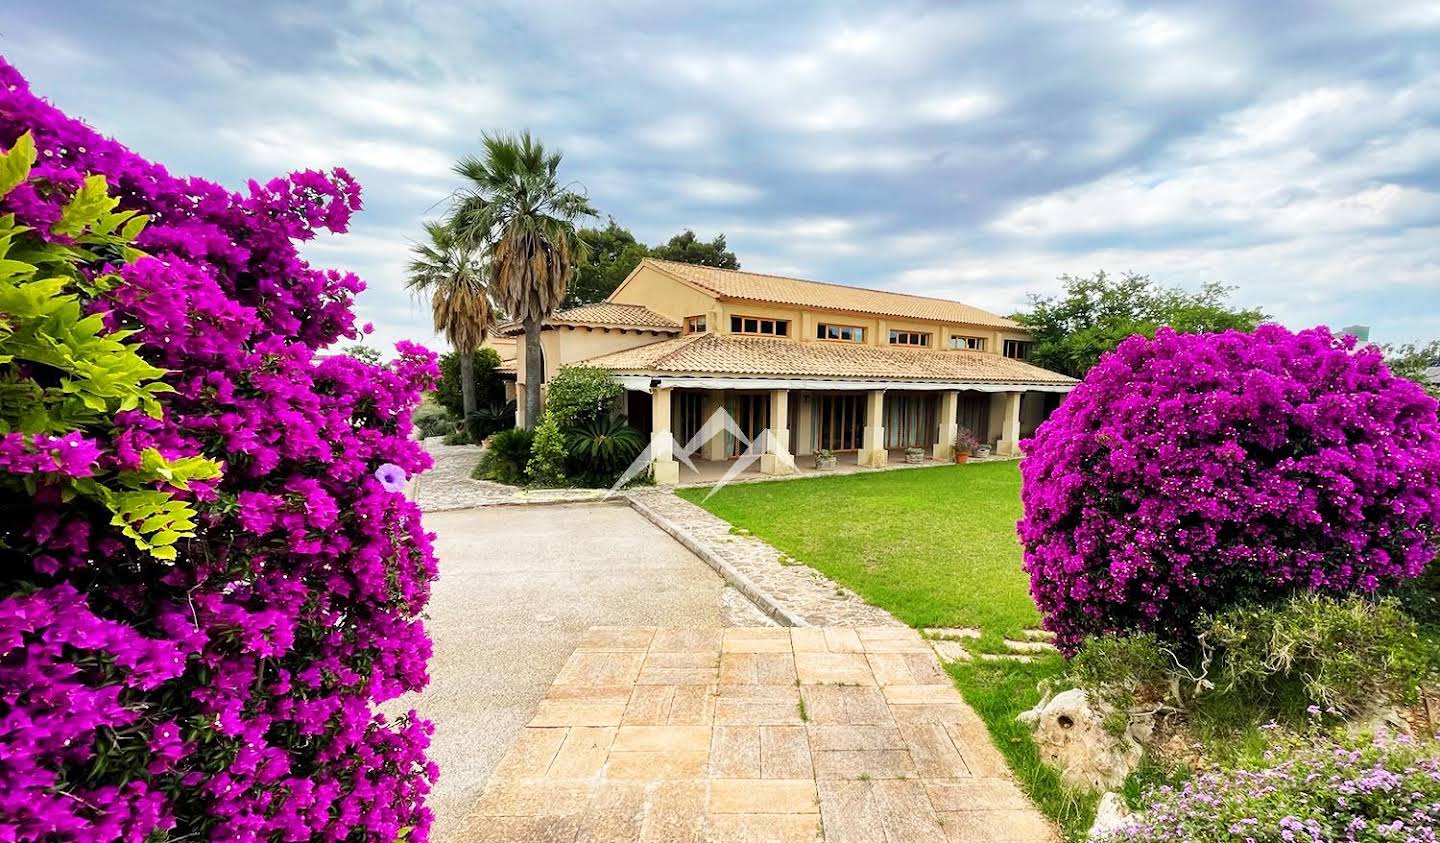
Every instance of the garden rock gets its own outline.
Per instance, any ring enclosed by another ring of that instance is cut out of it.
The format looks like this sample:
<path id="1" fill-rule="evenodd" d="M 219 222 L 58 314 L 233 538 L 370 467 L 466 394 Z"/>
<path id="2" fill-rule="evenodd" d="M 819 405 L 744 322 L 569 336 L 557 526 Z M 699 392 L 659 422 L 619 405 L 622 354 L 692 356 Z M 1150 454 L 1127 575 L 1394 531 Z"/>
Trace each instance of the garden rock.
<path id="1" fill-rule="evenodd" d="M 1117 833 L 1128 823 L 1130 812 L 1119 792 L 1110 791 L 1103 794 L 1099 802 L 1095 820 L 1088 834 L 1088 838 L 1092 840 Z"/>
<path id="2" fill-rule="evenodd" d="M 1042 760 L 1058 769 L 1065 784 L 1097 790 L 1118 789 L 1141 760 L 1143 748 L 1133 727 L 1118 735 L 1106 728 L 1107 709 L 1093 704 L 1083 689 L 1070 689 L 1052 697 L 1047 695 L 1036 707 L 1019 715 L 1018 719 L 1031 727 Z M 1146 725 L 1137 723 L 1143 733 Z"/>

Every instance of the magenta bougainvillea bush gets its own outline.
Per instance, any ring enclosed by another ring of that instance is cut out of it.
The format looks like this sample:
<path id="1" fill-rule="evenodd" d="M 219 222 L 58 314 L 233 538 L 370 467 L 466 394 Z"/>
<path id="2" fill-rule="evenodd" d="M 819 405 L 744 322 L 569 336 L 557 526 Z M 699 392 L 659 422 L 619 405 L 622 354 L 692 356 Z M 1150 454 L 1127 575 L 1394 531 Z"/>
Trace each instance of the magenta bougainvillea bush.
<path id="1" fill-rule="evenodd" d="M 1415 383 L 1391 375 L 1378 352 L 1319 328 L 1296 333 L 1268 324 L 1252 332 L 1186 336 L 1162 329 L 1153 340 L 1132 336 L 1095 367 L 1023 447 L 1023 517 L 1019 531 L 1034 598 L 1062 647 L 1071 652 L 1089 635 L 1142 629 L 1182 638 L 1199 613 L 1242 599 L 1262 599 L 1290 591 L 1369 592 L 1419 574 L 1440 549 L 1440 433 L 1435 404 Z"/>
<path id="2" fill-rule="evenodd" d="M 430 645 L 420 617 L 436 567 L 418 510 L 403 494 L 404 479 L 428 467 L 428 456 L 407 436 L 419 393 L 438 373 L 430 352 L 402 342 L 397 360 L 381 368 L 323 351 L 338 338 L 356 336 L 351 301 L 364 285 L 352 275 L 310 267 L 295 247 L 321 230 L 343 232 L 360 203 L 359 188 L 345 172 L 300 172 L 235 192 L 203 180 L 176 177 L 36 98 L 17 70 L 0 60 L 0 150 L 34 150 L 28 175 L 15 170 L 18 153 L 0 167 L 0 220 L 10 215 L 10 262 L 0 261 L 0 281 L 12 311 L 0 314 L 0 339 L 34 348 L 36 324 L 137 373 L 136 354 L 155 370 L 154 384 L 113 399 L 100 394 L 122 379 L 41 348 L 26 359 L 0 357 L 0 408 L 29 397 L 37 409 L 0 426 L 0 841 L 424 841 L 431 821 L 424 799 L 438 771 L 425 758 L 430 726 L 411 715 L 386 718 L 375 705 L 424 686 Z M 75 220 L 102 214 L 105 195 L 118 199 L 128 237 L 91 245 Z M 28 265 L 71 248 L 74 277 L 48 287 Z M 35 314 L 80 302 L 103 327 Z M 161 491 L 175 499 L 167 512 L 128 503 Z M 192 482 L 173 476 L 182 465 Z"/>

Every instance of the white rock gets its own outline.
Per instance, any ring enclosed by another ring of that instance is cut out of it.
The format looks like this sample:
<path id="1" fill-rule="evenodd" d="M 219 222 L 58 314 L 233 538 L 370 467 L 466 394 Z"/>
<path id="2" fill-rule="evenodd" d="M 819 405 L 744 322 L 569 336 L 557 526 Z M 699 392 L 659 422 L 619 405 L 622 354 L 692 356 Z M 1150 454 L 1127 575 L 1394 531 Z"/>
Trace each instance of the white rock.
<path id="1" fill-rule="evenodd" d="M 1117 832 L 1126 825 L 1130 817 L 1130 813 L 1120 794 L 1110 790 L 1102 795 L 1097 810 L 1096 818 L 1088 834 L 1089 838 L 1093 840 Z"/>
<path id="2" fill-rule="evenodd" d="M 1092 705 L 1085 690 L 1072 689 L 1044 699 L 1033 709 L 1020 715 L 1018 719 L 1031 726 L 1041 759 L 1060 772 L 1063 781 L 1068 785 L 1104 791 L 1118 789 L 1141 760 L 1143 748 L 1131 731 L 1117 736 L 1107 729 L 1104 722 L 1107 711 Z"/>

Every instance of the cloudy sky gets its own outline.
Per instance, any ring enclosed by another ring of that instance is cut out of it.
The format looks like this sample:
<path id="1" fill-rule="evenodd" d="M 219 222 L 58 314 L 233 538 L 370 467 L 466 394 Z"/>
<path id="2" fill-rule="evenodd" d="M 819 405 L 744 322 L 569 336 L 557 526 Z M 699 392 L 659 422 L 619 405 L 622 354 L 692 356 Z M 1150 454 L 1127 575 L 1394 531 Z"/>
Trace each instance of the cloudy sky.
<path id="1" fill-rule="evenodd" d="M 1057 274 L 1132 270 L 1190 288 L 1212 279 L 1239 287 L 1236 298 L 1292 326 L 1369 324 L 1380 343 L 1440 337 L 1440 1 L 1222 2 L 1135 5 L 1109 2 L 864 4 L 609 2 L 410 3 L 8 1 L 0 29 L 0 51 L 56 104 L 180 173 L 203 175 L 238 188 L 246 178 L 343 163 L 363 182 L 366 209 L 351 233 L 306 247 L 313 260 L 358 271 L 371 286 L 358 303 L 380 342 L 431 337 L 426 312 L 401 291 L 401 268 L 422 219 L 437 215 L 458 183 L 448 168 L 484 131 L 529 128 L 565 153 L 565 176 L 584 186 L 596 206 L 652 244 L 688 226 L 707 237 L 723 231 L 747 269 L 950 297 L 1005 313 L 1056 287 Z"/>

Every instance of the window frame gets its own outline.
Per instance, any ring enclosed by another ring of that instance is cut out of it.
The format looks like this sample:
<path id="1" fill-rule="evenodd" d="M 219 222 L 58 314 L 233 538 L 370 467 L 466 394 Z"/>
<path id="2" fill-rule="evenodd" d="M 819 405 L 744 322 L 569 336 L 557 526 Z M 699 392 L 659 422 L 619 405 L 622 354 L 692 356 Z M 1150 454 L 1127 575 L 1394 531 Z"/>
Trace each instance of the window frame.
<path id="1" fill-rule="evenodd" d="M 730 317 L 730 333 L 740 335 L 789 338 L 789 326 L 791 320 L 768 317 L 749 316 L 733 314 Z"/>
<path id="2" fill-rule="evenodd" d="M 842 342 L 854 344 L 864 344 L 866 328 L 862 326 L 848 325 L 836 323 L 817 323 L 817 340 L 829 342 Z M 848 331 L 852 336 L 843 336 Z M 834 331 L 834 336 L 828 335 Z"/>
<path id="3" fill-rule="evenodd" d="M 902 329 L 889 329 L 889 345 L 913 348 L 931 348 L 931 332 L 917 331 Z M 919 338 L 921 342 L 901 341 L 897 338 L 902 337 Z"/>
<path id="4" fill-rule="evenodd" d="M 988 343 L 986 337 L 960 334 L 951 334 L 949 337 L 949 348 L 952 350 L 970 350 L 984 352 Z M 957 345 L 957 340 L 962 342 Z"/>
<path id="5" fill-rule="evenodd" d="M 707 333 L 707 314 L 700 314 L 685 317 L 685 333 Z M 698 328 L 695 326 L 698 321 Z"/>
<path id="6" fill-rule="evenodd" d="M 1002 355 L 1007 358 L 1021 360 L 1023 361 L 1028 360 L 1033 352 L 1034 340 L 1007 339 L 1002 342 Z M 1011 353 L 1012 347 L 1020 353 Z"/>

